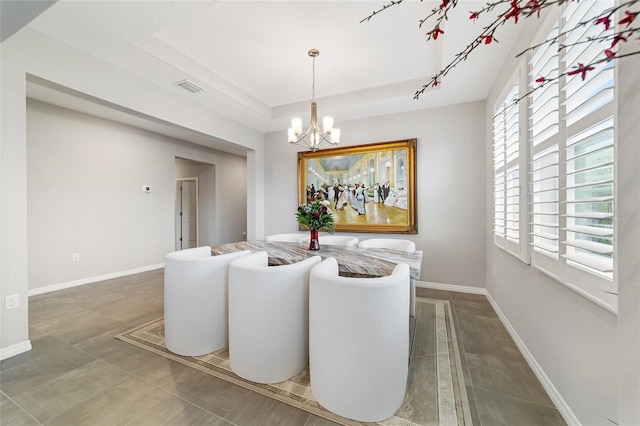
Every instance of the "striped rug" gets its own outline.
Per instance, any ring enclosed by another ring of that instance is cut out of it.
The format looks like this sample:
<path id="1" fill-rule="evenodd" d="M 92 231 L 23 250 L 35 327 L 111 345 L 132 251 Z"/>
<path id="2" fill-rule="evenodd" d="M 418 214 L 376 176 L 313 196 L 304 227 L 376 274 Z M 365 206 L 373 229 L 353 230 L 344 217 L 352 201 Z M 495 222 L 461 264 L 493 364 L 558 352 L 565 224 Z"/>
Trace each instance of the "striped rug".
<path id="1" fill-rule="evenodd" d="M 393 417 L 377 424 L 386 426 L 471 425 L 472 423 L 455 332 L 452 321 L 451 308 L 448 301 L 416 297 L 416 315 L 411 321 L 411 348 L 407 392 L 403 404 Z M 166 349 L 164 342 L 164 318 L 158 318 L 115 337 L 119 339 L 222 379 L 343 425 L 360 425 L 364 424 L 337 415 L 323 408 L 313 397 L 310 386 L 308 368 L 289 380 L 275 384 L 260 384 L 248 381 L 237 376 L 229 369 L 228 349 L 197 357 L 187 357 L 174 354 Z"/>

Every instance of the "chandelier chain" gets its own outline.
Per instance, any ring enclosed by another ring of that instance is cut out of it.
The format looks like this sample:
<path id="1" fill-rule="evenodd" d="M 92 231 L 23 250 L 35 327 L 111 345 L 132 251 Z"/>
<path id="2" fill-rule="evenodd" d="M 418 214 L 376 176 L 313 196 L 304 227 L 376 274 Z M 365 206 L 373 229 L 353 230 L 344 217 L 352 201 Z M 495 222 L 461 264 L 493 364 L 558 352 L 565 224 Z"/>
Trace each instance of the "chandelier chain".
<path id="1" fill-rule="evenodd" d="M 315 93 L 315 56 L 313 56 L 312 59 L 312 101 L 316 102 Z"/>

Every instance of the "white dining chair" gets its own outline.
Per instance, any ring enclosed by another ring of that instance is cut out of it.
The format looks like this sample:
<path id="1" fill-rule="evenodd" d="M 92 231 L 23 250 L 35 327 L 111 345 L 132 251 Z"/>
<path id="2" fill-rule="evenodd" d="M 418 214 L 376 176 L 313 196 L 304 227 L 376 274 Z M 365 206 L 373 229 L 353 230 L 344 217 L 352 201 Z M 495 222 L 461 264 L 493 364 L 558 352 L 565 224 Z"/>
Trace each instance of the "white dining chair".
<path id="1" fill-rule="evenodd" d="M 289 379 L 303 370 L 308 364 L 308 297 L 309 275 L 312 267 L 322 261 L 318 255 L 293 264 L 278 266 L 268 266 L 267 252 L 261 251 L 238 259 L 229 265 L 229 357 L 231 370 L 240 377 L 257 383 L 276 383 Z"/>
<path id="2" fill-rule="evenodd" d="M 165 344 L 167 349 L 179 355 L 196 356 L 207 354 L 228 346 L 228 266 L 231 261 L 252 253 L 247 250 L 221 255 L 212 256 L 211 248 L 206 246 L 168 253 L 165 258 L 164 281 L 164 312 Z"/>
<path id="3" fill-rule="evenodd" d="M 355 237 L 349 236 L 323 235 L 319 235 L 319 244 L 321 248 L 324 245 L 334 245 L 350 247 L 354 247 L 358 245 L 359 239 Z M 309 244 L 310 240 L 309 236 L 306 236 L 302 241 L 303 244 Z"/>
<path id="4" fill-rule="evenodd" d="M 404 239 L 378 238 L 374 238 L 360 241 L 358 246 L 361 248 L 380 248 L 399 251 L 410 253 L 415 252 L 415 244 L 413 241 Z"/>
<path id="5" fill-rule="evenodd" d="M 409 356 L 409 265 L 402 263 L 397 265 L 390 276 L 375 278 L 359 278 L 338 276 L 338 264 L 334 258 L 328 258 L 313 268 L 310 277 L 309 304 L 309 362 L 311 387 L 314 398 L 326 409 L 347 418 L 363 422 L 378 422 L 389 418 L 401 407 L 406 391 Z"/>
<path id="6" fill-rule="evenodd" d="M 300 243 L 306 239 L 309 236 L 301 233 L 283 233 L 281 234 L 275 234 L 269 235 L 265 237 L 265 241 L 270 242 L 285 242 Z"/>
<path id="7" fill-rule="evenodd" d="M 360 241 L 358 246 L 361 248 L 379 248 L 404 252 L 409 253 L 414 253 L 416 249 L 414 241 L 403 239 L 375 238 Z M 411 278 L 410 287 L 410 316 L 415 316 L 415 299 L 416 295 L 415 280 Z"/>

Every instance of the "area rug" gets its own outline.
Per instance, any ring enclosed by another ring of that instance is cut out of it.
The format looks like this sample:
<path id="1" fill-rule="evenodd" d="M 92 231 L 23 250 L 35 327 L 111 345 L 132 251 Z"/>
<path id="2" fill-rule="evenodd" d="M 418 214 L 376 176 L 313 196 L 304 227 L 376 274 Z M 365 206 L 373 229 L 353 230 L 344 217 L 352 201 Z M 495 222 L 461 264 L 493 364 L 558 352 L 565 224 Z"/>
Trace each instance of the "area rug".
<path id="1" fill-rule="evenodd" d="M 367 424 L 419 426 L 438 425 L 471 425 L 472 423 L 455 332 L 452 321 L 451 308 L 448 301 L 416 297 L 416 315 L 410 323 L 411 343 L 407 392 L 402 406 L 391 418 L 379 423 L 360 423 L 337 415 L 323 408 L 312 396 L 308 368 L 288 381 L 270 385 L 254 383 L 238 377 L 229 369 L 228 348 L 199 357 L 188 357 L 177 355 L 167 350 L 164 344 L 164 323 L 162 317 L 120 334 L 116 338 L 261 394 L 346 426 Z"/>

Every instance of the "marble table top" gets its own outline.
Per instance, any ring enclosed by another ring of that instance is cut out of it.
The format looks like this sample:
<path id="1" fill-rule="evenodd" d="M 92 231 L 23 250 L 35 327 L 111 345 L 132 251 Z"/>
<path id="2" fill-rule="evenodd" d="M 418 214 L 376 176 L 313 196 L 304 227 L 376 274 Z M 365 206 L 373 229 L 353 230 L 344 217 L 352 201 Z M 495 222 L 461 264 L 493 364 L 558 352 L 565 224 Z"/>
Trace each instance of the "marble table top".
<path id="1" fill-rule="evenodd" d="M 385 249 L 377 249 L 328 245 L 322 245 L 318 251 L 309 251 L 307 246 L 296 243 L 282 242 L 268 242 L 260 240 L 244 241 L 220 245 L 212 247 L 212 254 L 217 255 L 244 250 L 259 251 L 267 251 L 269 259 L 269 264 L 274 266 L 294 263 L 310 257 L 318 255 L 323 259 L 334 257 L 338 261 L 340 275 L 344 276 L 365 277 L 373 277 L 390 275 L 397 264 L 403 262 L 409 265 L 411 278 L 419 280 L 422 255 L 422 251 L 417 250 L 413 253 L 408 253 Z"/>

